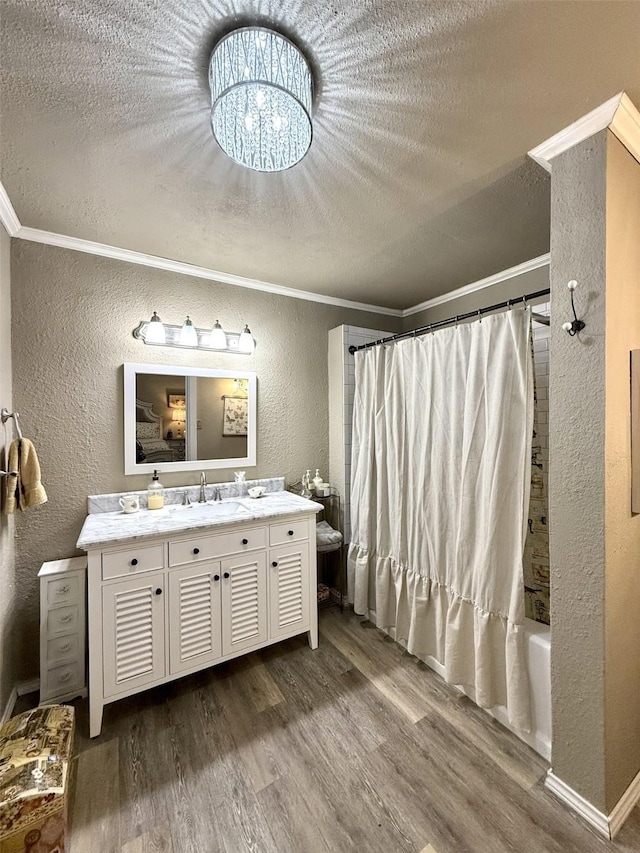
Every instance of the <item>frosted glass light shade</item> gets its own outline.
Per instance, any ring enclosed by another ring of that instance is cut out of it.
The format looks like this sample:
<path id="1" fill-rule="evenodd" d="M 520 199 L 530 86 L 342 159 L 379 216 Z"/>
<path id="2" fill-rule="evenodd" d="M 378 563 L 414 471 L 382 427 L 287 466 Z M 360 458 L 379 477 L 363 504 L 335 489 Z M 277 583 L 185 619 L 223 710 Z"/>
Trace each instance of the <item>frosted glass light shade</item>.
<path id="1" fill-rule="evenodd" d="M 256 171 L 269 172 L 285 170 L 299 162 L 309 149 L 312 137 L 311 109 L 312 105 L 312 81 L 310 69 L 302 53 L 292 42 L 274 31 L 260 27 L 247 27 L 235 31 L 224 37 L 213 50 L 209 66 L 209 79 L 212 100 L 211 123 L 214 135 L 223 151 L 236 162 Z"/>
<path id="2" fill-rule="evenodd" d="M 247 325 L 245 325 L 243 332 L 239 335 L 238 347 L 239 351 L 246 353 L 252 353 L 255 347 L 255 342 Z"/>
<path id="3" fill-rule="evenodd" d="M 179 344 L 183 346 L 189 346 L 194 347 L 198 345 L 198 339 L 196 330 L 188 315 L 180 332 L 179 339 Z"/>
<path id="4" fill-rule="evenodd" d="M 227 348 L 227 340 L 225 332 L 217 320 L 211 332 L 210 341 L 211 348 L 221 350 Z"/>
<path id="5" fill-rule="evenodd" d="M 151 319 L 147 326 L 145 340 L 151 344 L 165 344 L 166 338 L 164 326 L 160 318 L 155 311 L 154 311 Z"/>

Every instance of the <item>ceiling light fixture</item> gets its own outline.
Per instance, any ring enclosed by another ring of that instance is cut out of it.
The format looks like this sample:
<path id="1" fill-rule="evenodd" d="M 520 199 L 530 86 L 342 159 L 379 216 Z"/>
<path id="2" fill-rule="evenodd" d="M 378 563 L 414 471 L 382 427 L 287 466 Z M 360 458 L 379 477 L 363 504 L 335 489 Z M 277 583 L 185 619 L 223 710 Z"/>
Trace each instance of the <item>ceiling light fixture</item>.
<path id="1" fill-rule="evenodd" d="M 312 76 L 306 59 L 295 45 L 277 32 L 261 27 L 248 27 L 233 31 L 218 42 L 211 55 L 209 67 L 209 79 L 212 100 L 211 123 L 213 133 L 223 151 L 236 162 L 256 171 L 273 172 L 287 169 L 299 162 L 309 149 L 312 137 Z"/>
<path id="2" fill-rule="evenodd" d="M 246 354 L 252 354 L 255 348 L 255 341 L 247 325 L 243 329 L 242 333 L 225 332 L 218 320 L 212 327 L 204 329 L 195 327 L 191 319 L 187 317 L 183 325 L 163 324 L 157 314 L 153 311 L 153 315 L 149 321 L 141 321 L 133 331 L 133 336 L 146 344 L 227 352 Z"/>

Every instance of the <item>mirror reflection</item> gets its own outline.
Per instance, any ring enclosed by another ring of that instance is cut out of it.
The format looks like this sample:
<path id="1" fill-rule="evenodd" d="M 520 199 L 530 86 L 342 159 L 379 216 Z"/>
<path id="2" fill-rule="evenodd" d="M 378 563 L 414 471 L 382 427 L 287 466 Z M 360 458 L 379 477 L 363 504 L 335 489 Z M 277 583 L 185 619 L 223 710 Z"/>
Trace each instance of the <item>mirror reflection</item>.
<path id="1" fill-rule="evenodd" d="M 227 371 L 162 368 L 149 365 L 125 365 L 125 431 L 126 473 L 176 465 L 179 470 L 194 467 L 225 467 L 224 462 L 252 464 L 250 439 L 256 429 L 250 425 L 251 413 L 255 413 L 255 374 L 234 375 Z M 130 470 L 132 461 L 126 448 L 133 444 L 135 456 L 134 470 Z M 189 461 L 199 464 L 189 466 Z"/>

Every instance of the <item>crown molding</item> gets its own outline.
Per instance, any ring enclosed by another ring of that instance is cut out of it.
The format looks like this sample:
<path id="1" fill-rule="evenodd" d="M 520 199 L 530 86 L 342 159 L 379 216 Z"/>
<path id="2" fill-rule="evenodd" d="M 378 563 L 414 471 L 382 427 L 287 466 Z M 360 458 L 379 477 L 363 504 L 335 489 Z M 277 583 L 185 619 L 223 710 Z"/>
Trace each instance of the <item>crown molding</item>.
<path id="1" fill-rule="evenodd" d="M 627 149 L 638 162 L 640 162 L 640 113 L 628 96 L 623 92 L 619 105 L 614 115 L 610 126 L 610 130 Z"/>
<path id="2" fill-rule="evenodd" d="M 621 92 L 540 144 L 528 152 L 529 156 L 549 172 L 552 171 L 552 159 L 609 126 L 625 94 Z"/>
<path id="3" fill-rule="evenodd" d="M 608 128 L 640 163 L 640 113 L 626 93 L 621 92 L 528 152 L 529 156 L 550 172 L 552 171 L 552 159 L 602 130 Z"/>
<path id="4" fill-rule="evenodd" d="M 398 317 L 404 316 L 402 310 L 348 300 L 291 288 L 195 265 L 83 239 L 27 227 L 20 227 L 18 231 L 12 235 L 16 238 L 137 264 L 176 273 L 288 297 L 326 304 L 349 309 Z"/>
<path id="5" fill-rule="evenodd" d="M 21 224 L 13 206 L 3 185 L 0 181 L 0 219 L 10 237 L 16 237 L 21 227 Z"/>
<path id="6" fill-rule="evenodd" d="M 537 257 L 478 281 L 463 286 L 404 310 L 403 315 L 405 317 L 440 305 L 519 276 L 550 264 L 550 252 Z"/>
<path id="7" fill-rule="evenodd" d="M 150 267 L 176 273 L 288 297 L 355 310 L 395 317 L 406 317 L 502 282 L 549 264 L 549 253 L 540 256 L 481 280 L 469 284 L 406 309 L 396 309 L 334 297 L 287 287 L 170 259 L 44 230 L 22 226 L 3 186 L 0 181 L 0 218 L 11 237 L 24 240 Z"/>

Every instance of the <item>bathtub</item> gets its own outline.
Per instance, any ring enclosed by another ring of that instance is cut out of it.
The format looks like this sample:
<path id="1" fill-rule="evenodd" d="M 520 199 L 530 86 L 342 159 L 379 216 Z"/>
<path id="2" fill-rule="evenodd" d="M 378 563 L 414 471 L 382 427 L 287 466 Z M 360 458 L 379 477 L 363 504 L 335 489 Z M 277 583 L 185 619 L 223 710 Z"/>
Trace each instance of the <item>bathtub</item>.
<path id="1" fill-rule="evenodd" d="M 509 722 L 506 707 L 497 706 L 487 712 L 501 723 L 548 761 L 551 761 L 551 688 L 550 667 L 551 635 L 550 626 L 525 618 L 526 660 L 528 669 L 531 698 L 532 722 L 531 732 L 527 734 L 515 729 Z M 424 657 L 424 662 L 440 675 L 444 676 L 444 667 L 432 657 Z M 457 689 L 466 694 L 475 702 L 474 690 L 455 685 Z M 375 622 L 375 614 L 370 612 L 370 619 Z M 394 638 L 395 631 L 386 631 Z"/>
<path id="2" fill-rule="evenodd" d="M 526 653 L 531 697 L 532 721 L 531 733 L 527 734 L 514 729 L 509 723 L 506 710 L 502 705 L 488 712 L 548 761 L 551 761 L 551 684 L 550 667 L 551 635 L 550 626 L 525 618 Z"/>

